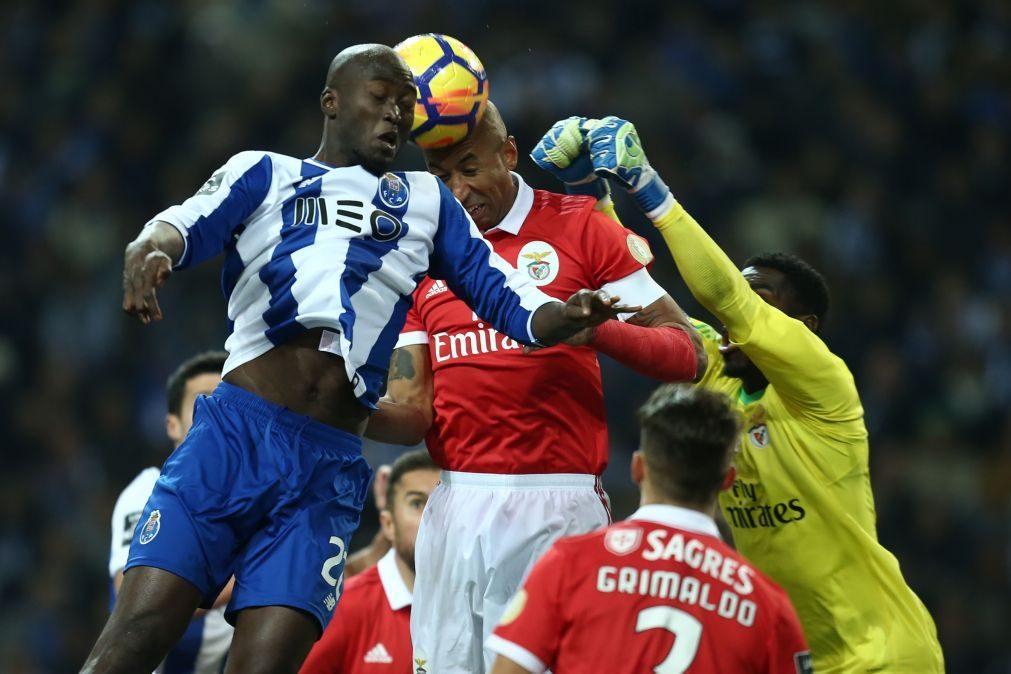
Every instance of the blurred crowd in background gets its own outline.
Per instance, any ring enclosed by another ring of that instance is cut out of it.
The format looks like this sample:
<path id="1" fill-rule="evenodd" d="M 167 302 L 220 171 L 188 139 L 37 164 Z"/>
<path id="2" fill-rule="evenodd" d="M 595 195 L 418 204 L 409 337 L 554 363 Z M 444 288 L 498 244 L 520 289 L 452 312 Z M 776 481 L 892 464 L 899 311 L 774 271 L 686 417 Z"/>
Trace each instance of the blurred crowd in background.
<path id="1" fill-rule="evenodd" d="M 393 44 L 416 32 L 446 32 L 470 44 L 486 65 L 494 99 L 525 155 L 556 118 L 618 114 L 637 122 L 647 153 L 676 195 L 737 262 L 766 248 L 798 252 L 826 274 L 833 292 L 826 342 L 851 365 L 866 407 L 879 534 L 936 620 L 950 673 L 1011 672 L 1011 135 L 1011 4 L 1004 1 L 788 2 L 729 0 L 599 3 L 390 0 L 77 0 L 73 2 L 12 0 L 0 6 L 0 403 L 0 672 L 76 672 L 107 616 L 110 517 L 115 497 L 139 470 L 165 459 L 164 378 L 187 355 L 223 344 L 226 318 L 215 263 L 174 276 L 161 296 L 165 321 L 145 328 L 120 313 L 121 250 L 152 214 L 190 195 L 235 151 L 259 148 L 307 158 L 317 149 L 322 124 L 317 102 L 329 58 L 348 44 L 371 41 Z M 653 383 L 603 362 L 613 458 L 605 480 L 619 518 L 632 512 L 637 497 L 626 467 L 638 440 L 634 413 Z M 619 213 L 655 244 L 654 274 L 686 307 L 705 318 L 679 281 L 668 253 L 630 201 L 619 198 Z M 524 155 L 519 171 L 535 186 L 557 189 Z M 361 546 L 376 529 L 375 512 L 368 511 L 355 542 Z M 423 168 L 416 148 L 408 147 L 399 167 Z M 375 463 L 392 459 L 394 447 L 368 447 Z"/>

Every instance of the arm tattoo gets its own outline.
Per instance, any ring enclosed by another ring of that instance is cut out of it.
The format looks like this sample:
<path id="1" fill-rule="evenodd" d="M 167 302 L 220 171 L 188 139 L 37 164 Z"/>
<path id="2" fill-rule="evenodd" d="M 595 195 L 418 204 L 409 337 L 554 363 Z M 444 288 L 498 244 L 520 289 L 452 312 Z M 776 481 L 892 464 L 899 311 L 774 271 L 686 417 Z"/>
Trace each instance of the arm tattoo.
<path id="1" fill-rule="evenodd" d="M 388 378 L 389 380 L 406 379 L 410 380 L 415 377 L 415 369 L 412 356 L 406 348 L 401 348 L 395 354 L 394 361 Z"/>

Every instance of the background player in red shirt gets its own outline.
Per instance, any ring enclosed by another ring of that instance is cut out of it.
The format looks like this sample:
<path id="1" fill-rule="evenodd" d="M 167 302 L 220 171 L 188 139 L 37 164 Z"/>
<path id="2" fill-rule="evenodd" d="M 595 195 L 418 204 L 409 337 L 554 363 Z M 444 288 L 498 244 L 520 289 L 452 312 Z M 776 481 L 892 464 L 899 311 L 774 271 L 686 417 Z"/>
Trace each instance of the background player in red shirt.
<path id="1" fill-rule="evenodd" d="M 415 577 L 415 541 L 423 509 L 439 478 L 439 470 L 425 449 L 402 454 L 393 464 L 388 483 L 386 501 L 388 508 L 380 512 L 381 531 L 393 548 L 374 566 L 346 582 L 343 596 L 327 629 L 311 651 L 301 669 L 301 674 L 402 674 L 411 670 L 412 656 L 410 633 L 411 603 Z"/>
<path id="2" fill-rule="evenodd" d="M 582 335 L 590 345 L 524 353 L 521 345 L 493 330 L 439 280 L 425 278 L 419 285 L 391 364 L 387 396 L 371 419 L 366 435 L 379 441 L 413 444 L 423 440 L 444 474 L 424 513 L 418 540 L 418 577 L 411 623 L 417 673 L 485 672 L 493 656 L 483 645 L 534 561 L 560 536 L 589 532 L 611 520 L 599 478 L 607 463 L 608 443 L 597 349 L 643 373 L 662 380 L 689 381 L 705 368 L 704 350 L 685 314 L 645 270 L 652 257 L 645 241 L 595 209 L 596 200 L 587 196 L 567 196 L 529 188 L 515 172 L 517 147 L 492 103 L 479 124 L 466 139 L 449 147 L 424 153 L 429 170 L 446 182 L 500 256 L 515 265 L 549 296 L 565 297 L 585 285 L 602 288 L 628 305 L 644 307 L 638 314 Z"/>
<path id="3" fill-rule="evenodd" d="M 723 395 L 698 388 L 669 385 L 659 387 L 640 410 L 641 440 L 631 466 L 633 480 L 641 486 L 642 506 L 631 518 L 599 532 L 561 540 L 537 563 L 487 645 L 499 654 L 490 674 L 540 673 L 549 667 L 556 674 L 607 672 L 612 674 L 732 672 L 740 674 L 803 674 L 811 672 L 810 657 L 798 620 L 785 592 L 720 540 L 713 517 L 720 488 L 731 484 L 734 474 L 731 463 L 740 432 L 738 416 Z"/>

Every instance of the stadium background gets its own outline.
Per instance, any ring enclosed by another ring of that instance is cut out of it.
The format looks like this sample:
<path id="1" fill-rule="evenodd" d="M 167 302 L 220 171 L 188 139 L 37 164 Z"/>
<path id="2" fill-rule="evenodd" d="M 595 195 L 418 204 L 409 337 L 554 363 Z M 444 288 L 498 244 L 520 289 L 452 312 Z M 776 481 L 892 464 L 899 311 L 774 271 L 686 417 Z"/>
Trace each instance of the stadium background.
<path id="1" fill-rule="evenodd" d="M 725 0 L 679 3 L 632 0 L 593 7 L 519 0 L 510 3 L 370 0 L 343 2 L 95 0 L 36 2 L 13 0 L 0 8 L 0 232 L 0 417 L 3 431 L 0 479 L 0 670 L 11 673 L 76 671 L 106 617 L 109 519 L 115 496 L 140 468 L 160 462 L 165 453 L 163 383 L 171 368 L 196 350 L 221 346 L 225 312 L 214 263 L 175 277 L 161 297 L 167 321 L 146 329 L 119 313 L 121 249 L 151 214 L 189 195 L 234 151 L 258 148 L 308 157 L 317 147 L 321 123 L 316 101 L 329 58 L 347 44 L 364 41 L 392 42 L 429 30 L 453 34 L 474 48 L 490 73 L 492 95 L 525 154 L 554 120 L 572 114 L 620 114 L 637 122 L 650 157 L 678 196 L 736 260 L 768 247 L 800 252 L 825 272 L 835 293 L 825 340 L 852 366 L 866 409 L 881 540 L 899 557 L 907 578 L 936 619 L 950 672 L 1008 672 L 1011 667 L 1011 414 L 1011 229 L 1008 150 L 1011 103 L 1011 5 L 1005 2 L 780 3 Z M 621 517 L 636 505 L 625 467 L 637 440 L 633 412 L 651 388 L 651 383 L 604 363 L 613 456 L 606 482 Z M 683 304 L 698 312 L 654 236 L 655 274 Z M 519 170 L 536 186 L 556 187 L 524 157 Z M 621 200 L 626 223 L 649 235 L 645 221 Z M 375 514 L 369 511 L 356 541 L 360 546 L 374 531 Z M 399 166 L 419 168 L 417 150 L 408 147 Z M 370 456 L 384 460 L 390 450 L 373 447 Z"/>

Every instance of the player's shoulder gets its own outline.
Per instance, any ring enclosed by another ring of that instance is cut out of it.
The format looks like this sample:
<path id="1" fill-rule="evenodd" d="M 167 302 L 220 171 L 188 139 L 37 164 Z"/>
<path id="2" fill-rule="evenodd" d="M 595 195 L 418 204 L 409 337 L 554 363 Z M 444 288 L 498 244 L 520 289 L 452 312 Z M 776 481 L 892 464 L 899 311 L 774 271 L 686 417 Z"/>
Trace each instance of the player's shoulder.
<path id="1" fill-rule="evenodd" d="M 592 197 L 580 195 L 569 195 L 538 189 L 533 189 L 533 202 L 531 208 L 531 215 L 553 219 L 562 218 L 576 222 L 585 223 L 589 218 L 597 201 Z"/>
<path id="2" fill-rule="evenodd" d="M 349 596 L 356 597 L 374 592 L 378 589 L 381 591 L 382 587 L 381 581 L 377 565 L 373 566 L 362 572 L 346 580 L 345 581 L 342 597 L 346 598 Z"/>
<path id="3" fill-rule="evenodd" d="M 628 532 L 640 531 L 639 540 L 643 529 L 643 523 L 630 520 L 626 520 L 609 525 L 591 532 L 567 537 L 559 540 L 555 546 L 561 554 L 577 559 L 587 557 L 595 552 L 604 553 L 609 551 L 613 552 L 611 542 L 616 538 L 624 536 Z"/>
<path id="4" fill-rule="evenodd" d="M 390 175 L 403 180 L 407 186 L 407 197 L 413 205 L 414 213 L 426 212 L 430 214 L 437 213 L 441 216 L 448 213 L 464 214 L 464 210 L 459 204 L 447 186 L 439 179 L 427 171 L 403 171 L 383 174 L 380 178 L 380 193 L 384 194 L 392 187 L 396 192 L 397 184 L 386 185 L 387 181 L 391 181 Z M 403 200 L 399 200 L 391 205 L 401 204 Z"/>
<path id="5" fill-rule="evenodd" d="M 444 280 L 434 279 L 430 275 L 426 275 L 418 282 L 413 295 L 413 300 L 416 306 L 423 302 L 443 293 L 450 292 L 448 285 Z"/>
<path id="6" fill-rule="evenodd" d="M 377 567 L 373 566 L 363 572 L 345 580 L 343 589 L 337 609 L 343 615 L 363 613 L 374 613 L 377 607 L 382 605 L 383 597 L 383 590 Z"/>
<path id="7" fill-rule="evenodd" d="M 699 333 L 702 338 L 706 340 L 719 343 L 722 341 L 722 337 L 718 331 L 710 325 L 693 317 L 689 317 L 689 320 L 692 325 Z"/>
<path id="8" fill-rule="evenodd" d="M 255 166 L 260 165 L 265 169 L 269 169 L 274 171 L 287 166 L 296 167 L 300 166 L 302 160 L 273 152 L 261 150 L 245 150 L 232 155 L 224 165 L 226 169 L 238 173 L 243 173 Z"/>
<path id="9" fill-rule="evenodd" d="M 439 193 L 445 190 L 448 194 L 448 188 L 434 175 L 426 171 L 405 171 L 393 173 L 406 180 L 411 188 L 416 188 L 428 190 Z"/>

